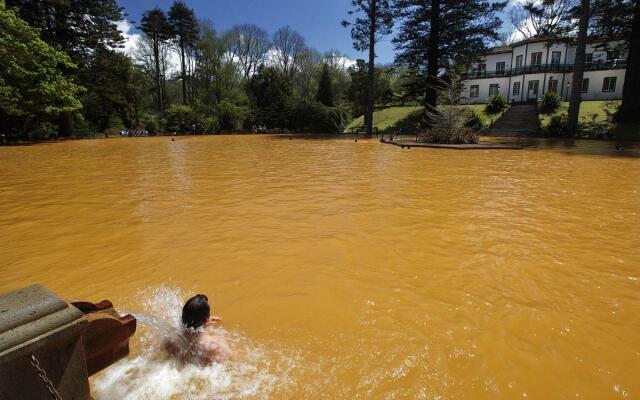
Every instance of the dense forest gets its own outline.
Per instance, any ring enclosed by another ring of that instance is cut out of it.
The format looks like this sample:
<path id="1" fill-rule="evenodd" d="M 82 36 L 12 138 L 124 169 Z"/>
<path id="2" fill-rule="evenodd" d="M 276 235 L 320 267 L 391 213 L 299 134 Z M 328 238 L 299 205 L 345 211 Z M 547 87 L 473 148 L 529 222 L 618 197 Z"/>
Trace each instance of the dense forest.
<path id="1" fill-rule="evenodd" d="M 425 128 L 437 124 L 438 106 L 455 71 L 465 71 L 470 62 L 488 47 L 506 40 L 499 33 L 503 23 L 501 14 L 508 3 L 471 0 L 453 2 L 401 0 L 353 0 L 343 25 L 350 30 L 355 50 L 368 53 L 368 59 L 353 61 L 335 49 L 322 52 L 307 46 L 303 36 L 286 25 L 271 34 L 254 24 L 239 24 L 226 31 L 218 31 L 212 21 L 200 19 L 186 3 L 176 0 L 169 9 L 148 9 L 135 24 L 142 34 L 133 51 L 123 52 L 125 39 L 117 26 L 128 17 L 115 0 L 78 0 L 67 2 L 32 0 L 0 0 L 0 132 L 24 139 L 90 136 L 126 130 L 143 130 L 150 133 L 202 134 L 281 130 L 327 133 L 341 131 L 352 118 L 363 115 L 370 134 L 374 108 L 393 105 L 424 105 L 421 123 Z M 609 28 L 598 32 L 605 42 L 624 37 L 629 58 L 621 118 L 629 120 L 638 119 L 638 36 L 638 0 L 583 1 L 591 6 L 588 10 L 567 0 L 526 1 L 513 25 L 532 34 L 574 35 L 596 26 Z M 389 35 L 396 48 L 395 64 L 383 67 L 376 63 L 376 43 Z"/>

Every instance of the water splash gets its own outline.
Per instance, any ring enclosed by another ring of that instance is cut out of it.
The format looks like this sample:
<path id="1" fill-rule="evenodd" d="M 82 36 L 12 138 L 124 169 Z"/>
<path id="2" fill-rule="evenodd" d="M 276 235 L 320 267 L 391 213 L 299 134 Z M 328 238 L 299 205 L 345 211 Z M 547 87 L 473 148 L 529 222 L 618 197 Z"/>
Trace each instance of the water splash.
<path id="1" fill-rule="evenodd" d="M 202 367 L 182 363 L 168 356 L 163 349 L 162 340 L 176 337 L 179 330 L 180 312 L 185 296 L 180 289 L 163 286 L 143 291 L 140 298 L 146 299 L 143 303 L 144 312 L 122 311 L 133 314 L 141 325 L 147 328 L 133 345 L 139 355 L 130 357 L 115 364 L 92 379 L 92 395 L 97 400 L 121 399 L 125 400 L 142 399 L 229 399 L 234 398 L 267 399 L 276 388 L 280 389 L 288 384 L 288 371 L 294 367 L 296 361 L 283 353 L 254 342 L 239 332 L 218 329 L 216 333 L 224 335 L 239 357 L 239 361 L 232 363 L 218 364 Z"/>

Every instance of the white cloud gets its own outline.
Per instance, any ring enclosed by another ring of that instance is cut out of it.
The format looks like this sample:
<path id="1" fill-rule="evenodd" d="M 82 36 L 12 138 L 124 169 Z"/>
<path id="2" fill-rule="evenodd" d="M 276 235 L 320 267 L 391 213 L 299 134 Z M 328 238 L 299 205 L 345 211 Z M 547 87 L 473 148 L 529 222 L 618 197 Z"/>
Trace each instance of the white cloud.
<path id="1" fill-rule="evenodd" d="M 133 56 L 134 51 L 141 37 L 140 33 L 135 32 L 135 28 L 128 20 L 122 20 L 117 23 L 117 29 L 121 32 L 125 39 L 124 48 L 120 50 L 129 56 Z"/>

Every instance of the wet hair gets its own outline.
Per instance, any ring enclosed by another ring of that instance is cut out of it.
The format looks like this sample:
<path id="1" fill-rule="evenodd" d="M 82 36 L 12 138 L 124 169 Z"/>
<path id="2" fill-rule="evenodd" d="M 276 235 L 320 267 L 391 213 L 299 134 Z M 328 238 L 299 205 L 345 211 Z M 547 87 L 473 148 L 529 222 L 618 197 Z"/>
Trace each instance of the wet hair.
<path id="1" fill-rule="evenodd" d="M 182 322 L 185 327 L 195 329 L 203 327 L 210 317 L 210 308 L 207 296 L 201 294 L 197 294 L 188 300 L 184 306 L 182 312 Z"/>

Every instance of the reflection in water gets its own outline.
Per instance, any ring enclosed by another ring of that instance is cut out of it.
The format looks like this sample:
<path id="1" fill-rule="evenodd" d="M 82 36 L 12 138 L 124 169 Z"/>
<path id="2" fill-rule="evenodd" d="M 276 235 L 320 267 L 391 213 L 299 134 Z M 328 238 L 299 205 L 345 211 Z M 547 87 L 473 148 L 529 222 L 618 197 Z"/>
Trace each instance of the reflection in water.
<path id="1" fill-rule="evenodd" d="M 132 344 L 133 356 L 92 381 L 96 398 L 212 398 L 337 399 L 364 398 L 412 399 L 577 398 L 607 399 L 640 396 L 640 207 L 640 151 L 636 145 L 626 145 L 620 153 L 611 142 L 577 141 L 573 144 L 534 141 L 523 151 L 455 151 L 432 149 L 405 150 L 368 140 L 286 140 L 269 136 L 225 136 L 217 137 L 149 138 L 86 141 L 0 149 L 0 293 L 39 281 L 67 298 L 95 300 L 110 299 L 120 309 L 138 310 L 174 327 L 183 300 L 195 293 L 206 293 L 237 348 L 246 355 L 238 364 L 197 369 L 175 365 L 158 350 L 159 332 L 143 326 Z"/>

